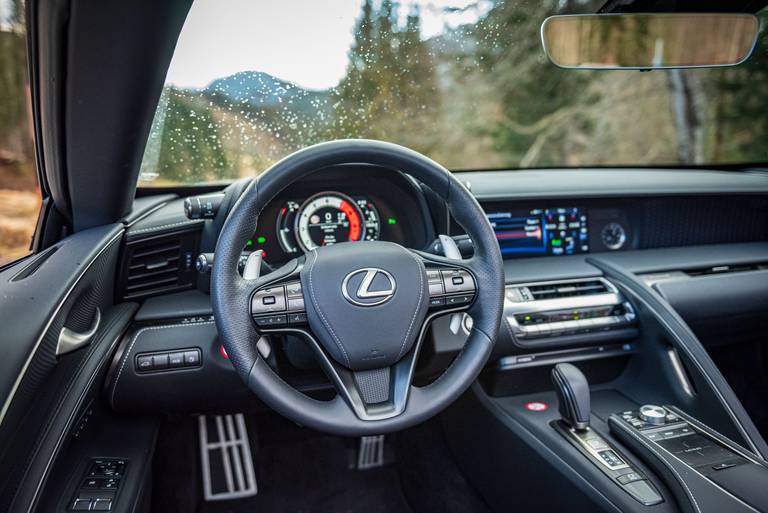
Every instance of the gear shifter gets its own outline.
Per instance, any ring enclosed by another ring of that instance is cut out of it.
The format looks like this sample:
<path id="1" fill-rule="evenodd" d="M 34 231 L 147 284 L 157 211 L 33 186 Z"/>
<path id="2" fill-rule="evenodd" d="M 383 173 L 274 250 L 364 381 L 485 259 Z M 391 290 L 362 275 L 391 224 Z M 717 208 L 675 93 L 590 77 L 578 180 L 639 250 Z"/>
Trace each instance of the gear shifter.
<path id="1" fill-rule="evenodd" d="M 557 395 L 559 404 L 559 411 L 564 421 L 570 426 L 578 431 L 586 430 L 590 423 L 590 396 L 589 385 L 586 378 L 578 368 L 571 364 L 563 363 L 556 365 L 553 369 L 551 375 Z"/>

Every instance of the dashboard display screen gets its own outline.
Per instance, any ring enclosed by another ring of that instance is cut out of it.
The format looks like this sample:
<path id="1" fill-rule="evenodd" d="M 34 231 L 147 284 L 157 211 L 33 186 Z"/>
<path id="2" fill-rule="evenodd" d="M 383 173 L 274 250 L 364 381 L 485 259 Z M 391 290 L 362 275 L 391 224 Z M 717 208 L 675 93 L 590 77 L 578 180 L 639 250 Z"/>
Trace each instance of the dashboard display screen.
<path id="1" fill-rule="evenodd" d="M 589 252 L 587 218 L 585 209 L 573 208 L 558 208 L 536 209 L 528 211 L 511 211 L 486 213 L 495 233 L 504 258 L 551 255 L 566 255 Z"/>

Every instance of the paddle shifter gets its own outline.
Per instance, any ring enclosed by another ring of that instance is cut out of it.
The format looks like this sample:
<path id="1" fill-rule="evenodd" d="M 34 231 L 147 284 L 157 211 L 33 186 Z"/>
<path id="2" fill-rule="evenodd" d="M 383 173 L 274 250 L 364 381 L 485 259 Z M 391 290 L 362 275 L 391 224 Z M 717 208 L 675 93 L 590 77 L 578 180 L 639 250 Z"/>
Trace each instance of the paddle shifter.
<path id="1" fill-rule="evenodd" d="M 578 431 L 586 430 L 589 426 L 590 420 L 590 396 L 589 385 L 583 373 L 574 365 L 566 363 L 556 364 L 551 374 L 559 404 L 559 411 L 566 424 Z"/>

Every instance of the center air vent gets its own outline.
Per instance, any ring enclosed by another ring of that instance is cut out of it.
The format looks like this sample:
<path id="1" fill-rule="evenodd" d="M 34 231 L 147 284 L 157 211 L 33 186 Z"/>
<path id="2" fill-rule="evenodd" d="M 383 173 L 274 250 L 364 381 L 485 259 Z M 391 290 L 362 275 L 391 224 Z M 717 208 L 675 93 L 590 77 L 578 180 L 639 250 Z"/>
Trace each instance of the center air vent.
<path id="1" fill-rule="evenodd" d="M 193 286 L 196 275 L 194 269 L 194 258 L 198 242 L 198 232 L 187 232 L 159 236 L 127 243 L 124 250 L 121 276 L 118 286 L 118 296 L 124 299 L 131 299 L 190 288 Z"/>
<path id="2" fill-rule="evenodd" d="M 591 280 L 587 281 L 567 282 L 532 285 L 526 287 L 531 300 L 542 300 L 601 294 L 608 293 L 609 291 L 605 283 L 600 280 Z"/>

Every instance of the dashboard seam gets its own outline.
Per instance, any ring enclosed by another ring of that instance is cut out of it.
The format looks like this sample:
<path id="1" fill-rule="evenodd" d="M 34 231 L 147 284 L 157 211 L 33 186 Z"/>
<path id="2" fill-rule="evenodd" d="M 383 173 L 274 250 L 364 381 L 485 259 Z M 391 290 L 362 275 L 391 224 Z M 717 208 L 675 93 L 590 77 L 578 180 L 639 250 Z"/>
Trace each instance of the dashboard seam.
<path id="1" fill-rule="evenodd" d="M 186 220 L 182 221 L 161 225 L 143 228 L 129 231 L 129 235 L 158 231 L 169 228 L 186 225 L 195 225 L 205 223 L 198 220 Z"/>

